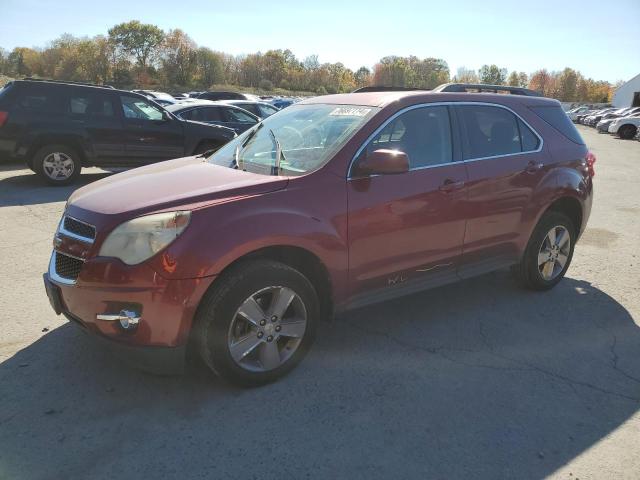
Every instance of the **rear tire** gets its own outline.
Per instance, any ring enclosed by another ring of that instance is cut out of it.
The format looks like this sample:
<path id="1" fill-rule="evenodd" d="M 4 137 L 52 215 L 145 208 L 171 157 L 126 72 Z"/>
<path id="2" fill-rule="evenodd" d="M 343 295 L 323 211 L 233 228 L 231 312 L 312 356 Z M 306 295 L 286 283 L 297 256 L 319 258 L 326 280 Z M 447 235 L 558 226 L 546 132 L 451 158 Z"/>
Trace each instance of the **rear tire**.
<path id="1" fill-rule="evenodd" d="M 33 157 L 32 163 L 34 171 L 50 185 L 59 186 L 65 186 L 71 184 L 79 177 L 82 167 L 80 155 L 72 148 L 64 145 L 54 144 L 42 147 L 38 150 Z"/>
<path id="2" fill-rule="evenodd" d="M 631 125 L 623 125 L 618 131 L 618 135 L 623 139 L 630 139 L 634 138 L 637 129 L 635 126 Z"/>
<path id="3" fill-rule="evenodd" d="M 577 231 L 569 217 L 562 213 L 552 211 L 543 215 L 534 230 L 519 264 L 512 266 L 512 273 L 516 279 L 523 287 L 534 290 L 549 290 L 562 280 L 571 262 L 577 237 Z M 550 235 L 557 241 L 550 242 Z"/>
<path id="4" fill-rule="evenodd" d="M 268 260 L 257 260 L 238 265 L 218 279 L 202 300 L 196 315 L 194 335 L 200 356 L 209 368 L 231 383 L 246 387 L 254 387 L 272 382 L 288 373 L 300 363 L 313 342 L 319 317 L 319 301 L 315 290 L 310 281 L 298 271 L 284 264 Z M 277 298 L 288 298 L 292 298 L 283 309 L 277 307 Z M 299 321 L 305 316 L 305 324 Z"/>

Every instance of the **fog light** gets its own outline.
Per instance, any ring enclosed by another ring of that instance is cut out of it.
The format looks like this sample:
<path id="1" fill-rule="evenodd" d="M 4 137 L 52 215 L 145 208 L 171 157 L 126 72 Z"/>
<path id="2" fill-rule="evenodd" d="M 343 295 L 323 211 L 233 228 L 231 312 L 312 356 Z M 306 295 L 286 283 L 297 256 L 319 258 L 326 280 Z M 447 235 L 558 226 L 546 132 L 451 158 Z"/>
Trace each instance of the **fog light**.
<path id="1" fill-rule="evenodd" d="M 136 328 L 141 318 L 139 314 L 133 311 L 129 310 L 122 310 L 117 314 L 100 314 L 96 315 L 96 320 L 107 321 L 112 321 L 110 322 L 118 321 L 121 327 L 126 330 L 131 330 Z"/>

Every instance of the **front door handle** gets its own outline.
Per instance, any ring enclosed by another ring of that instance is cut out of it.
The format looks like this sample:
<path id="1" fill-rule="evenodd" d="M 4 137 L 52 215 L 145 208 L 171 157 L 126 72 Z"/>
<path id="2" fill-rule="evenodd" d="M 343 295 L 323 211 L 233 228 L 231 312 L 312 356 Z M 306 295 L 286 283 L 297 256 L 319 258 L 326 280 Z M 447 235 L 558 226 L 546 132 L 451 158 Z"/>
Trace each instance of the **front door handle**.
<path id="1" fill-rule="evenodd" d="M 544 166 L 544 164 L 540 162 L 530 161 L 525 169 L 526 173 L 535 173 L 541 170 Z"/>
<path id="2" fill-rule="evenodd" d="M 438 187 L 441 192 L 448 193 L 453 191 L 458 190 L 464 187 L 465 183 L 464 181 L 456 181 L 451 179 L 447 179 Z"/>

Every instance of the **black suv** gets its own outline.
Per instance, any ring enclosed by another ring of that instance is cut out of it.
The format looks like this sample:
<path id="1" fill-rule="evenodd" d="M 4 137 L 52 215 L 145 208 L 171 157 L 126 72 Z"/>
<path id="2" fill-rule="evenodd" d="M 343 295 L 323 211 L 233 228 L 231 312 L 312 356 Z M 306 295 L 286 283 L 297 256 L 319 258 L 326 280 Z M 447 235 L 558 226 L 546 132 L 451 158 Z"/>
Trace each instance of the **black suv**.
<path id="1" fill-rule="evenodd" d="M 115 167 L 128 167 L 142 165 L 217 149 L 236 135 L 232 129 L 183 120 L 168 112 L 154 102 L 137 93 L 93 85 L 26 79 L 10 82 L 0 90 L 0 155 L 24 160 L 29 167 L 51 184 L 62 185 L 71 183 L 79 176 L 82 166 Z"/>

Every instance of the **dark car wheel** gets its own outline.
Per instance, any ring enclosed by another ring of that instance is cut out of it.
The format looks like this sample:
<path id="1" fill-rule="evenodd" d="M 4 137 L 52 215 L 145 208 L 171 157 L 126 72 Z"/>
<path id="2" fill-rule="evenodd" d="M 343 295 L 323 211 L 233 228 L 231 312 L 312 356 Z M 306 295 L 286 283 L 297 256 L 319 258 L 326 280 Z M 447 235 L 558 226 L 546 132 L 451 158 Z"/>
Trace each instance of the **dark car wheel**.
<path id="1" fill-rule="evenodd" d="M 635 136 L 636 132 L 636 128 L 632 125 L 625 125 L 619 128 L 618 135 L 623 139 L 631 139 Z"/>
<path id="2" fill-rule="evenodd" d="M 73 183 L 80 175 L 82 166 L 79 154 L 73 149 L 64 145 L 47 145 L 38 150 L 35 154 L 32 162 L 34 171 L 44 179 L 48 184 L 59 186 L 67 185 Z"/>
<path id="3" fill-rule="evenodd" d="M 315 289 L 306 277 L 296 270 L 279 262 L 259 260 L 242 264 L 222 276 L 205 296 L 198 310 L 195 326 L 195 335 L 201 358 L 212 370 L 230 382 L 242 386 L 257 386 L 271 382 L 290 372 L 302 359 L 312 345 L 319 314 L 319 303 Z"/>
<path id="4" fill-rule="evenodd" d="M 577 235 L 574 225 L 566 215 L 558 212 L 548 212 L 541 219 L 532 234 L 520 263 L 513 267 L 512 271 L 520 283 L 527 288 L 538 290 L 547 290 L 555 286 L 564 276 L 571 262 Z"/>

